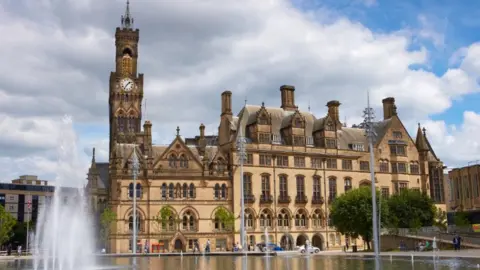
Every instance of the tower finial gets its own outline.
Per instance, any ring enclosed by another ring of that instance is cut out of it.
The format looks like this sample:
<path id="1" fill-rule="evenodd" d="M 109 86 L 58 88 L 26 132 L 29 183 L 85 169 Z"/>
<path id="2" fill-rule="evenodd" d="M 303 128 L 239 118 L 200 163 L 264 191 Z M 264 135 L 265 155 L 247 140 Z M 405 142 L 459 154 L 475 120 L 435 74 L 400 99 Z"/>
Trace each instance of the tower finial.
<path id="1" fill-rule="evenodd" d="M 95 146 L 93 149 L 92 159 L 92 163 L 95 163 Z"/>
<path id="2" fill-rule="evenodd" d="M 180 129 L 179 126 L 177 126 L 176 131 L 177 132 L 177 136 L 180 136 L 179 131 L 180 133 Z"/>
<path id="3" fill-rule="evenodd" d="M 130 13 L 129 0 L 127 0 L 126 4 L 126 8 L 124 16 L 121 16 L 121 21 L 122 27 L 127 29 L 131 29 L 131 28 L 133 24 L 133 18 Z"/>

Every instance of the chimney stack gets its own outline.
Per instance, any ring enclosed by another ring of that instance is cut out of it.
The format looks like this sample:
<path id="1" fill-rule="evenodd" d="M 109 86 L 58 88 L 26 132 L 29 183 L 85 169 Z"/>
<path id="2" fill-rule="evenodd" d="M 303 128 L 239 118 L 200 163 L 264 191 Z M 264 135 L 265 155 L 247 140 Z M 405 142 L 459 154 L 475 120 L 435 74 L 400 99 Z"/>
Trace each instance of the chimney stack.
<path id="1" fill-rule="evenodd" d="M 383 106 L 384 120 L 389 119 L 393 116 L 396 116 L 397 114 L 397 109 L 395 104 L 395 100 L 393 97 L 389 97 L 382 100 Z"/>
<path id="2" fill-rule="evenodd" d="M 286 111 L 294 111 L 296 110 L 294 92 L 296 87 L 288 85 L 283 85 L 280 87 L 281 97 L 281 108 Z"/>
<path id="3" fill-rule="evenodd" d="M 204 156 L 205 154 L 205 150 L 207 143 L 207 141 L 205 137 L 205 127 L 203 123 L 202 123 L 199 128 L 200 132 L 200 137 L 198 140 L 198 151 L 200 156 Z"/>
<path id="4" fill-rule="evenodd" d="M 202 123 L 199 128 L 200 132 L 200 138 L 204 138 L 205 136 L 205 127 L 203 123 Z"/>
<path id="5" fill-rule="evenodd" d="M 221 116 L 226 115 L 232 115 L 231 99 L 232 93 L 231 91 L 224 91 L 221 95 L 221 107 L 222 113 L 221 111 Z"/>
<path id="6" fill-rule="evenodd" d="M 341 103 L 340 102 L 336 100 L 331 100 L 333 101 L 329 101 L 326 106 L 328 107 L 328 115 L 336 122 L 340 122 L 339 107 Z"/>

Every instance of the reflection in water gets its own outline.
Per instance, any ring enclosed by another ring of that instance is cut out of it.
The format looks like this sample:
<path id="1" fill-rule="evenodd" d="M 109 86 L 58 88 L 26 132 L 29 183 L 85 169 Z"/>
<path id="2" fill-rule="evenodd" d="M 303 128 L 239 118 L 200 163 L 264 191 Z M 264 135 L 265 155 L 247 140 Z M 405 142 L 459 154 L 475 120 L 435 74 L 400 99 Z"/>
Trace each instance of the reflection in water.
<path id="1" fill-rule="evenodd" d="M 314 269 L 357 270 L 368 270 L 375 269 L 373 258 L 344 257 L 310 256 L 288 255 L 290 256 L 263 257 L 247 256 L 242 257 L 222 256 L 193 256 L 173 257 L 164 256 L 160 257 L 139 257 L 137 260 L 137 270 L 144 270 L 155 269 L 162 270 L 174 269 L 189 270 L 222 270 L 226 269 L 237 270 L 306 270 Z M 461 260 L 457 258 L 448 259 L 436 258 L 420 258 L 416 257 L 414 263 L 411 262 L 411 258 L 406 257 L 404 258 L 393 258 L 392 262 L 389 258 L 385 258 L 382 264 L 382 270 L 402 270 L 406 269 L 425 270 L 447 270 L 476 269 L 480 260 L 464 259 Z M 132 263 L 132 258 L 107 258 L 105 257 L 98 260 L 98 265 L 112 269 L 127 269 Z M 32 261 L 28 260 L 20 260 L 11 262 L 0 262 L 0 269 L 10 270 L 25 269 L 32 269 Z"/>

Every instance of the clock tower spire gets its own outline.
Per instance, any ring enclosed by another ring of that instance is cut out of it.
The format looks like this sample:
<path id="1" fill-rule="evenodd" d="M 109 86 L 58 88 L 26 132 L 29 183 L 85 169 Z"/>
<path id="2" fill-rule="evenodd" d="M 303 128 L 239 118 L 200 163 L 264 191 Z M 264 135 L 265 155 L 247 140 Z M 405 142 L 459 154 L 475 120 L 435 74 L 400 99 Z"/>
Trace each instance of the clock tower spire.
<path id="1" fill-rule="evenodd" d="M 141 117 L 143 94 L 143 74 L 137 73 L 139 29 L 134 29 L 133 24 L 134 21 L 130 11 L 130 5 L 129 0 L 127 0 L 126 5 L 125 14 L 121 16 L 121 26 L 116 28 L 115 35 L 115 46 L 116 50 L 115 57 L 115 71 L 111 72 L 110 76 L 109 103 L 110 127 L 110 151 L 115 143 L 135 143 L 137 133 L 141 132 Z"/>

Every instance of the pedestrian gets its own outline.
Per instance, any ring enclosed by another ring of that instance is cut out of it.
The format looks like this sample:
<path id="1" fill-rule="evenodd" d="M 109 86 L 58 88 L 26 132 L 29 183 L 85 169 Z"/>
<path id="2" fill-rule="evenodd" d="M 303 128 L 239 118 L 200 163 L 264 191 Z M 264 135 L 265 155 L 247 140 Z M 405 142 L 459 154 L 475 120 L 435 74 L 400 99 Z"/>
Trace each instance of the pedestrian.
<path id="1" fill-rule="evenodd" d="M 454 250 L 457 251 L 458 249 L 458 241 L 457 236 L 456 234 L 453 238 L 452 242 L 454 247 Z"/>
<path id="2" fill-rule="evenodd" d="M 349 240 L 347 237 L 345 240 L 346 251 L 350 250 L 349 249 Z"/>
<path id="3" fill-rule="evenodd" d="M 457 250 L 460 250 L 461 248 L 461 243 L 462 239 L 458 234 L 457 237 Z"/>
<path id="4" fill-rule="evenodd" d="M 207 239 L 206 248 L 205 246 L 205 251 L 206 253 L 210 253 L 210 241 L 211 240 Z"/>

